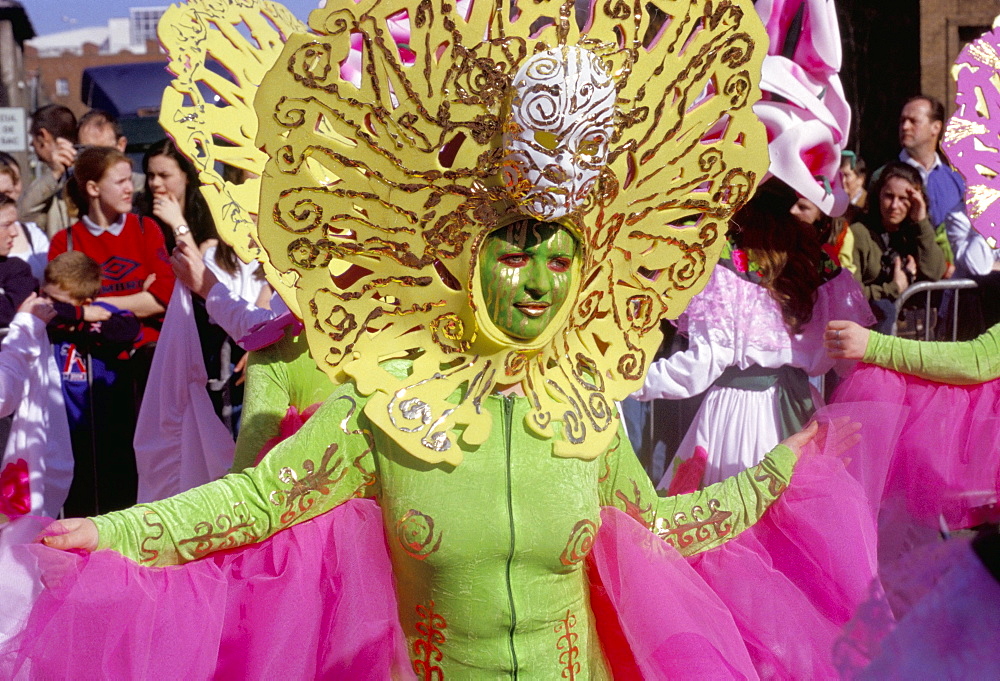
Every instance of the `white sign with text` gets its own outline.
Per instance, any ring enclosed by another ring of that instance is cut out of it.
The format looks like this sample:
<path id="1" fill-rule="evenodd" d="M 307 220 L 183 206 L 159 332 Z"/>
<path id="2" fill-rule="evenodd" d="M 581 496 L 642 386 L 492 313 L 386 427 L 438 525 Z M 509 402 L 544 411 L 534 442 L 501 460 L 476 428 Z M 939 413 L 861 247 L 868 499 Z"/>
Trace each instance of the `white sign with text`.
<path id="1" fill-rule="evenodd" d="M 25 112 L 23 108 L 17 107 L 0 107 L 0 151 L 9 152 L 22 152 L 27 150 L 27 140 Z"/>

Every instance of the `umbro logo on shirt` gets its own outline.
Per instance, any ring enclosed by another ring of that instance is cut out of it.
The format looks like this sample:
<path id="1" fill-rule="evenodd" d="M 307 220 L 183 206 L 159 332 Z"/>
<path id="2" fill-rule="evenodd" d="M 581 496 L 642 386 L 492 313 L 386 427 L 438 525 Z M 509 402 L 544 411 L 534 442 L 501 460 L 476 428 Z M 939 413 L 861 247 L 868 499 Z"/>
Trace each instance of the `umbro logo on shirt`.
<path id="1" fill-rule="evenodd" d="M 102 264 L 102 271 L 104 278 L 114 281 L 119 281 L 137 268 L 140 263 L 118 256 L 113 256 Z"/>

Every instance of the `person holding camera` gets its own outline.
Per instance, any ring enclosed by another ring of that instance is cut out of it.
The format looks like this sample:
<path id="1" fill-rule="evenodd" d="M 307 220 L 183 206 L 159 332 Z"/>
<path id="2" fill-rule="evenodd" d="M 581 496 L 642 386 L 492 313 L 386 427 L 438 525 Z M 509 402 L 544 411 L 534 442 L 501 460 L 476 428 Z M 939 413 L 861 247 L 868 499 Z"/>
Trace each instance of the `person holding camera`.
<path id="1" fill-rule="evenodd" d="M 894 162 L 886 165 L 872 186 L 867 215 L 850 227 L 855 239 L 853 259 L 857 269 L 855 274 L 878 320 L 875 330 L 887 334 L 891 329 L 895 313 L 895 302 L 906 288 L 916 280 L 937 281 L 944 277 L 947 265 L 944 253 L 935 240 L 935 233 L 928 216 L 926 192 L 919 173 L 906 163 Z"/>
<path id="2" fill-rule="evenodd" d="M 32 146 L 38 158 L 45 167 L 36 179 L 25 190 L 19 202 L 19 218 L 21 222 L 34 222 L 50 237 L 71 225 L 76 216 L 67 200 L 67 185 L 77 153 L 77 120 L 71 110 L 63 105 L 45 105 L 33 113 L 29 132 Z"/>

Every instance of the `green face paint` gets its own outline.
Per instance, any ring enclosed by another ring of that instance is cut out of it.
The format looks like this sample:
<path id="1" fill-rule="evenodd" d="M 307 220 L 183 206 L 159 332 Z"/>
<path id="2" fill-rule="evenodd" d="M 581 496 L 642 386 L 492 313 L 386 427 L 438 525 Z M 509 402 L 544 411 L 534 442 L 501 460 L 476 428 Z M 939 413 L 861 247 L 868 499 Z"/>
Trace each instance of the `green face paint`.
<path id="1" fill-rule="evenodd" d="M 480 282 L 488 315 L 496 326 L 514 338 L 532 340 L 538 337 L 556 316 L 570 292 L 572 280 L 572 266 L 576 251 L 576 241 L 569 231 L 557 224 L 526 219 L 496 230 L 486 237 L 480 255 Z"/>

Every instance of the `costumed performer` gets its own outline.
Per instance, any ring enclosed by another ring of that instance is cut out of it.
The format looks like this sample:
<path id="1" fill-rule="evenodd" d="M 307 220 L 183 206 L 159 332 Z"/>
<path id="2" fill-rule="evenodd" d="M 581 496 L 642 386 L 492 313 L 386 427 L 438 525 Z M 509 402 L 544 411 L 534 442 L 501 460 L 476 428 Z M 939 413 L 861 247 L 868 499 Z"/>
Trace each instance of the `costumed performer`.
<path id="1" fill-rule="evenodd" d="M 995 325 L 974 340 L 959 342 L 929 342 L 906 339 L 875 333 L 844 320 L 830 322 L 824 337 L 830 357 L 863 361 L 832 398 L 838 403 L 896 401 L 908 407 L 907 423 L 887 482 L 886 496 L 904 494 L 910 514 L 930 528 L 939 528 L 941 515 L 949 528 L 969 528 L 988 520 L 1000 493 L 1000 419 L 994 411 L 1000 385 L 1000 325 Z"/>
<path id="2" fill-rule="evenodd" d="M 717 259 L 728 218 L 747 200 L 763 162 L 764 136 L 750 111 L 759 27 L 750 9 L 729 3 L 709 17 L 700 3 L 668 3 L 669 12 L 590 7 L 584 14 L 573 2 L 523 5 L 516 12 L 446 6 L 414 15 L 403 2 L 367 2 L 313 13 L 312 26 L 324 36 L 294 34 L 258 92 L 258 145 L 272 156 L 262 176 L 260 241 L 276 271 L 297 274 L 291 301 L 302 312 L 315 361 L 339 383 L 333 394 L 298 433 L 265 456 L 260 465 L 164 501 L 91 520 L 66 521 L 68 534 L 45 538 L 51 546 L 110 547 L 135 557 L 138 567 L 111 550 L 80 558 L 59 552 L 72 577 L 46 582 L 86 586 L 87 599 L 157 596 L 158 613 L 133 608 L 126 611 L 132 646 L 91 645 L 93 665 L 157 663 L 149 652 L 169 643 L 169 662 L 211 674 L 249 668 L 310 676 L 333 673 L 323 664 L 335 648 L 350 660 L 365 657 L 393 632 L 390 628 L 365 639 L 370 624 L 385 616 L 386 595 L 396 593 L 390 618 L 405 638 L 406 667 L 420 677 L 492 675 L 550 678 L 754 676 L 789 664 L 804 675 L 824 667 L 825 637 L 797 627 L 810 646 L 767 646 L 775 639 L 749 643 L 748 604 L 766 611 L 772 625 L 792 615 L 785 605 L 759 602 L 747 593 L 747 571 L 728 570 L 731 582 L 742 588 L 740 613 L 731 610 L 669 545 L 686 554 L 781 536 L 778 525 L 831 515 L 797 512 L 782 505 L 797 445 L 779 446 L 758 465 L 700 493 L 660 499 L 624 442 L 613 401 L 633 391 L 657 345 L 660 317 L 679 312 Z M 43 593 L 13 648 L 0 652 L 0 663 L 43 670 L 71 659 L 77 672 L 92 661 L 42 637 L 67 607 L 83 618 L 85 605 L 54 588 Z M 807 571 L 835 564 L 840 577 L 806 575 L 828 597 L 814 626 L 856 593 L 844 581 L 871 579 L 862 517 L 836 526 L 838 542 L 850 537 L 833 562 L 824 556 Z M 326 628 L 337 601 L 344 553 L 359 552 L 366 587 L 347 628 Z M 165 624 L 179 590 L 199 598 L 196 637 Z M 430 50 L 416 59 L 386 43 L 379 27 L 391 16 L 410 23 L 411 45 Z M 359 33 L 366 64 L 357 86 L 337 73 L 350 49 L 349 34 Z M 839 459 L 803 461 L 795 477 L 819 482 L 836 480 Z M 307 539 L 318 528 L 359 530 L 322 545 Z M 602 584 L 591 598 L 583 565 L 590 553 Z M 330 168 L 330 181 L 317 185 L 315 163 Z M 788 490 L 824 506 L 809 486 Z M 144 596 L 123 587 L 126 575 L 143 584 Z M 253 581 L 261 562 L 271 562 L 267 581 Z M 286 589 L 306 586 L 306 597 L 289 600 Z M 192 561 L 170 571 L 143 566 Z M 267 629 L 267 644 L 254 645 L 253 632 Z M 392 566 L 372 564 L 387 547 Z M 421 58 L 437 60 L 437 68 L 417 68 Z"/>

